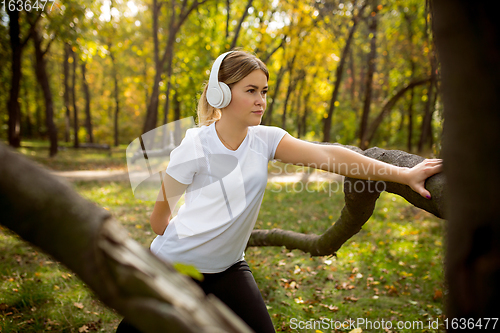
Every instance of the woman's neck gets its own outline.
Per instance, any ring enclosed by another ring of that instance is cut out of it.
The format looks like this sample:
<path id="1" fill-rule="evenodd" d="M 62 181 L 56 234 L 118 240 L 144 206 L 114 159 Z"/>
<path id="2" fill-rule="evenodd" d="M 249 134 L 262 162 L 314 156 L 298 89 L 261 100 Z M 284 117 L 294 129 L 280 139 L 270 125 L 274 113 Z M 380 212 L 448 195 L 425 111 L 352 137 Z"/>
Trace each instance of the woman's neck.
<path id="1" fill-rule="evenodd" d="M 225 121 L 221 117 L 215 124 L 216 131 L 222 143 L 229 149 L 233 150 L 237 150 L 238 148 L 244 140 L 247 134 L 248 126 L 238 126 L 233 122 Z"/>

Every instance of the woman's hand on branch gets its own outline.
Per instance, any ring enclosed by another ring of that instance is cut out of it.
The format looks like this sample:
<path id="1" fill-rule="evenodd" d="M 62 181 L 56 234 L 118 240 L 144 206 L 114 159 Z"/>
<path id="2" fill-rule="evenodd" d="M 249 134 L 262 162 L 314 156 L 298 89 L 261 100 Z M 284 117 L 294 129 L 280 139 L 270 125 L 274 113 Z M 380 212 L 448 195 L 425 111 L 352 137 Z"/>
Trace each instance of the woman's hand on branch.
<path id="1" fill-rule="evenodd" d="M 424 188 L 426 179 L 437 173 L 442 171 L 442 159 L 426 159 L 412 168 L 408 169 L 407 176 L 407 185 L 411 187 L 414 191 L 425 197 L 429 200 L 431 197 L 430 192 Z"/>

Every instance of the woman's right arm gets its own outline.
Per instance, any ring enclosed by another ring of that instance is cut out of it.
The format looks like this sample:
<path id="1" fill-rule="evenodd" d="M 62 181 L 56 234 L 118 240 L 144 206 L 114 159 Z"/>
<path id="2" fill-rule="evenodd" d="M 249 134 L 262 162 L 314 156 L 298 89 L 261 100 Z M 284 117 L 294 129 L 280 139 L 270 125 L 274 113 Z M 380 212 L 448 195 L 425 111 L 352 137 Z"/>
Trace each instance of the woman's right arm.
<path id="1" fill-rule="evenodd" d="M 173 209 L 182 195 L 185 191 L 188 185 L 180 183 L 169 175 L 165 174 L 161 188 L 158 194 L 157 200 L 150 218 L 150 223 L 154 232 L 159 235 L 163 235 L 163 234 L 169 223 Z"/>

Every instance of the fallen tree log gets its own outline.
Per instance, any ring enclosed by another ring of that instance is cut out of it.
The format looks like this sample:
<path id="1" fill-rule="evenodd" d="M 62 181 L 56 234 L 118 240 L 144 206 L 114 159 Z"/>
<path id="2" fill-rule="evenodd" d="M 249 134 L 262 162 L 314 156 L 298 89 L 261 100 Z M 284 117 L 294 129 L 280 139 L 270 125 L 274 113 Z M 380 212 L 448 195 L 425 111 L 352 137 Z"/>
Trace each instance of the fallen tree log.
<path id="1" fill-rule="evenodd" d="M 169 332 L 190 333 L 251 332 L 244 322 L 215 297 L 206 297 L 202 290 L 186 276 L 179 274 L 169 263 L 163 262 L 137 243 L 128 237 L 127 233 L 111 215 L 108 211 L 84 199 L 72 189 L 68 184 L 4 145 L 0 144 L 0 192 L 0 223 L 16 233 L 25 240 L 40 248 L 73 271 L 88 285 L 105 304 L 117 310 L 135 326 L 145 333 L 154 333 L 162 331 L 168 326 Z"/>

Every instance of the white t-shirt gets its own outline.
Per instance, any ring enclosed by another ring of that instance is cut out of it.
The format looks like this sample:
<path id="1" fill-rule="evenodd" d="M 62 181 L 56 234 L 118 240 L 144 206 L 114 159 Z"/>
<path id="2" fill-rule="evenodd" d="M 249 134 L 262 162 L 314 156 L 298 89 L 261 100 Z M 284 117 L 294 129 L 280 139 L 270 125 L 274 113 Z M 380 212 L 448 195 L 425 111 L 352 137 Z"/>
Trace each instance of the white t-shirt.
<path id="1" fill-rule="evenodd" d="M 157 236 L 151 244 L 151 251 L 164 260 L 194 265 L 201 273 L 215 273 L 223 271 L 244 258 L 244 250 L 256 221 L 267 183 L 268 162 L 273 159 L 277 146 L 287 132 L 280 128 L 260 125 L 248 128 L 247 136 L 235 152 L 227 148 L 220 141 L 213 124 L 197 128 L 189 129 L 180 145 L 172 151 L 166 172 L 176 180 L 187 185 L 185 201 L 174 218 L 170 222 L 163 235 Z"/>

